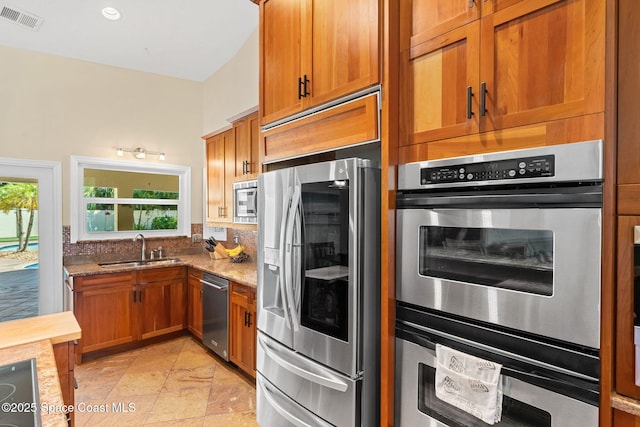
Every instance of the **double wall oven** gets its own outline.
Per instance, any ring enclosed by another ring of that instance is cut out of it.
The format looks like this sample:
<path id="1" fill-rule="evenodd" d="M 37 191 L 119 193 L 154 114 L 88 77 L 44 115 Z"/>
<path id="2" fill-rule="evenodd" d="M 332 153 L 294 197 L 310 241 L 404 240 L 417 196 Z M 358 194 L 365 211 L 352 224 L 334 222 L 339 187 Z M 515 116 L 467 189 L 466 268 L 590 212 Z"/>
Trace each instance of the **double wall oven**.
<path id="1" fill-rule="evenodd" d="M 365 427 L 378 424 L 379 316 L 379 171 L 367 160 L 353 158 L 272 171 L 260 175 L 258 198 L 258 324 L 257 369 L 257 419 L 262 427 L 309 426 Z"/>
<path id="2" fill-rule="evenodd" d="M 504 393 L 501 426 L 594 426 L 598 425 L 600 321 L 600 275 L 602 200 L 602 141 L 585 142 L 437 160 L 403 165 L 399 168 L 397 260 L 396 387 L 396 425 L 485 425 L 482 421 L 437 399 L 434 394 L 435 346 L 439 344 L 503 365 L 500 379 Z"/>

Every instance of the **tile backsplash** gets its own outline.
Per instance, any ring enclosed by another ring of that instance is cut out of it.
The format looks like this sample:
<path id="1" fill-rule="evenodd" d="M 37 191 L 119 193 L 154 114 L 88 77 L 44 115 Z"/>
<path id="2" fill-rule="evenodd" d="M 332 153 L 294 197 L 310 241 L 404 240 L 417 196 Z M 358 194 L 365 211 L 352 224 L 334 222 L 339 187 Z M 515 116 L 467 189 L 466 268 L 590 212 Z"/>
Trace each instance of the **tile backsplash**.
<path id="1" fill-rule="evenodd" d="M 70 258 L 88 256 L 99 256 L 104 259 L 134 259 L 139 257 L 140 251 L 140 242 L 135 242 L 131 239 L 85 241 L 74 243 L 70 243 L 70 226 L 63 226 L 63 255 L 66 259 Z M 150 237 L 146 238 L 146 244 L 147 252 L 162 245 L 165 257 L 175 256 L 181 253 L 195 253 L 204 252 L 204 240 L 209 236 L 203 236 L 203 242 L 193 243 L 191 237 L 168 237 L 164 238 Z M 233 237 L 238 236 L 240 244 L 245 247 L 245 252 L 255 258 L 257 242 L 257 232 L 252 230 L 227 228 L 227 240 L 223 245 L 228 248 L 235 247 Z M 202 224 L 191 224 L 191 234 L 203 234 Z"/>

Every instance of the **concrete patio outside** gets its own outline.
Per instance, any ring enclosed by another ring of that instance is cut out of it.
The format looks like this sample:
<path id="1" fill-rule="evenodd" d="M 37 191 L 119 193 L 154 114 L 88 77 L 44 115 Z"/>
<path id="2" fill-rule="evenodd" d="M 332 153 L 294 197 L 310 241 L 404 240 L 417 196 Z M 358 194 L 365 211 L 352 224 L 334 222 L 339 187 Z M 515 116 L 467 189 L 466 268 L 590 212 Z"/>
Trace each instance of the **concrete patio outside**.
<path id="1" fill-rule="evenodd" d="M 30 256 L 15 258 L 8 256 L 0 256 L 0 321 L 5 321 L 34 316 L 38 315 L 39 283 L 39 269 L 25 269 L 23 266 L 37 261 L 37 253 L 31 253 Z"/>

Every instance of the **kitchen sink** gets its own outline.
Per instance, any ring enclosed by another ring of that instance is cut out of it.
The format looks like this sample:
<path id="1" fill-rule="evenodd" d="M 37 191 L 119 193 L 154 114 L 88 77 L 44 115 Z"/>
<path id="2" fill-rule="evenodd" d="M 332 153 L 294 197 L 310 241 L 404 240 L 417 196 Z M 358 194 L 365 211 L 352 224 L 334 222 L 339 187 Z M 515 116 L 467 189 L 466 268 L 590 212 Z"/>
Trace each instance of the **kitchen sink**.
<path id="1" fill-rule="evenodd" d="M 34 358 L 25 360 L 0 366 L 0 401 L 3 405 L 3 409 L 0 413 L 0 425 L 33 426 L 40 426 L 39 395 L 37 383 L 37 379 L 36 362 Z"/>
<path id="2" fill-rule="evenodd" d="M 98 265 L 103 268 L 109 269 L 110 268 L 120 268 L 135 267 L 153 265 L 173 264 L 174 263 L 182 262 L 181 258 L 161 258 L 159 259 L 140 260 L 124 261 L 117 261 L 105 263 L 99 263 Z"/>

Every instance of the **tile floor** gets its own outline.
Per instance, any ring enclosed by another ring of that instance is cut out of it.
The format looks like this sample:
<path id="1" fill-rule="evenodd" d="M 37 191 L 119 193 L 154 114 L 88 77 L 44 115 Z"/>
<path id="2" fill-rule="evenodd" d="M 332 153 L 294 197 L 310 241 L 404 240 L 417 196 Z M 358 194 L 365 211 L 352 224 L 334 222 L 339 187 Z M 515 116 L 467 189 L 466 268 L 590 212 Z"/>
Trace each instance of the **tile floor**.
<path id="1" fill-rule="evenodd" d="M 87 361 L 76 367 L 75 373 L 78 385 L 75 396 L 76 409 L 75 421 L 76 427 L 119 426 L 175 426 L 258 427 L 255 417 L 255 385 L 239 373 L 235 367 L 214 356 L 189 335 L 165 342 L 94 360 Z M 132 408 L 128 413 L 117 408 Z M 89 412 L 88 408 L 95 408 L 94 412 Z"/>

